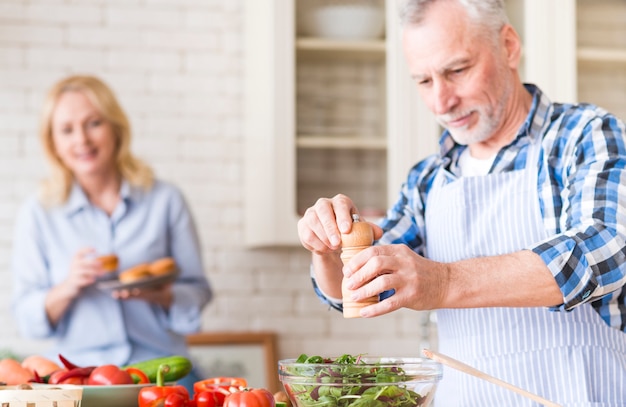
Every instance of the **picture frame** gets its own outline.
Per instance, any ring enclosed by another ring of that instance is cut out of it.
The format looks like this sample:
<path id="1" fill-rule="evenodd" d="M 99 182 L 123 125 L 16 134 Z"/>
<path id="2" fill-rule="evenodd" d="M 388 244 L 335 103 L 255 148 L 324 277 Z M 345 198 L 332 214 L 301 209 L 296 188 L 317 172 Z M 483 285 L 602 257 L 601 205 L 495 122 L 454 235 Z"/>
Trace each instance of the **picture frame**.
<path id="1" fill-rule="evenodd" d="M 246 379 L 250 388 L 264 388 L 269 390 L 273 393 L 282 389 L 278 379 L 278 373 L 276 351 L 276 334 L 272 332 L 201 332 L 195 334 L 187 335 L 187 341 L 192 361 L 196 369 L 204 378 L 215 377 L 242 377 Z"/>

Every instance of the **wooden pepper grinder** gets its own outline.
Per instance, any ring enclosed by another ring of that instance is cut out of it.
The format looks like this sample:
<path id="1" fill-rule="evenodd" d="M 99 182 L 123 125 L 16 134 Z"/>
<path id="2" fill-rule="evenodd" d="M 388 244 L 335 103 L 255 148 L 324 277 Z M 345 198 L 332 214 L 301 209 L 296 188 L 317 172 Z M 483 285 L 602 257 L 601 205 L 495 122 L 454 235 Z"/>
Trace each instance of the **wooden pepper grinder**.
<path id="1" fill-rule="evenodd" d="M 361 222 L 358 214 L 352 214 L 353 222 L 351 232 L 347 234 L 341 234 L 342 248 L 340 257 L 344 265 L 348 263 L 352 257 L 364 249 L 372 245 L 374 240 L 372 227 L 366 222 Z M 345 288 L 345 278 L 342 282 L 343 310 L 343 314 L 344 318 L 360 318 L 359 312 L 361 308 L 378 302 L 378 295 L 370 297 L 355 302 L 350 299 L 352 290 Z"/>

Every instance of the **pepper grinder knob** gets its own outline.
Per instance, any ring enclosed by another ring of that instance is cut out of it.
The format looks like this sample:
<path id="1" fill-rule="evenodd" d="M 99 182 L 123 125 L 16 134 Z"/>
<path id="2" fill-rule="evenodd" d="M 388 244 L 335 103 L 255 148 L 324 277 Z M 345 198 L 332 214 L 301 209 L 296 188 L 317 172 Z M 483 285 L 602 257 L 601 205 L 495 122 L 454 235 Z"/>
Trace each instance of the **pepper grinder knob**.
<path id="1" fill-rule="evenodd" d="M 371 246 L 374 240 L 373 229 L 367 222 L 361 222 L 358 214 L 352 214 L 353 223 L 350 233 L 345 234 L 341 233 L 342 248 L 340 257 L 344 265 L 348 263 L 352 257 L 364 249 Z M 359 301 L 355 301 L 351 300 L 352 290 L 345 287 L 345 278 L 342 282 L 343 312 L 344 318 L 360 318 L 360 309 L 364 307 L 378 302 L 378 295 L 363 299 Z"/>

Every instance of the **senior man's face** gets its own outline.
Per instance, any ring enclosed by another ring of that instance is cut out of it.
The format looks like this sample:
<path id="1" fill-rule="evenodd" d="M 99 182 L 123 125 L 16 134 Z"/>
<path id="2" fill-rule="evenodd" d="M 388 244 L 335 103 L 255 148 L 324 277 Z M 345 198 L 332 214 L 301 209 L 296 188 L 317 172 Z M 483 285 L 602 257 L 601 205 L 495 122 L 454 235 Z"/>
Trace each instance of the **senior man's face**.
<path id="1" fill-rule="evenodd" d="M 514 86 L 514 77 L 504 47 L 498 47 L 495 42 L 481 35 L 481 29 L 466 22 L 464 9 L 452 2 L 440 2 L 431 6 L 424 21 L 418 26 L 406 28 L 403 35 L 403 47 L 410 71 L 426 104 L 435 115 L 439 123 L 448 130 L 456 141 L 461 144 L 472 144 L 486 141 L 495 135 L 503 124 L 509 96 Z"/>

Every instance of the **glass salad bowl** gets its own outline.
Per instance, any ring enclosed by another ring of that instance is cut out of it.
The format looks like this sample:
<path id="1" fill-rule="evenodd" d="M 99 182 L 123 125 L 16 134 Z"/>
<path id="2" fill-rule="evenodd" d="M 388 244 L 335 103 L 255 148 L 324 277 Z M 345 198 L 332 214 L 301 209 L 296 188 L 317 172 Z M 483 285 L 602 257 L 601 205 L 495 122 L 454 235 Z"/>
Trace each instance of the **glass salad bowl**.
<path id="1" fill-rule="evenodd" d="M 429 359 L 404 357 L 381 357 L 344 355 L 336 358 L 327 358 L 302 355 L 297 359 L 283 359 L 278 362 L 278 370 L 279 378 L 294 407 L 322 406 L 327 407 L 381 407 L 388 406 L 395 407 L 430 406 L 438 384 L 442 376 L 442 365 Z"/>

